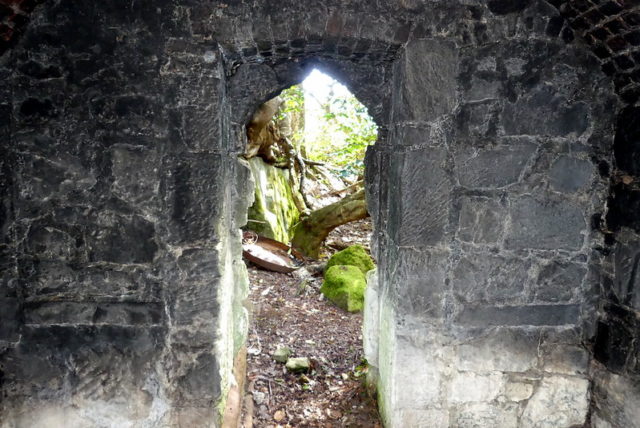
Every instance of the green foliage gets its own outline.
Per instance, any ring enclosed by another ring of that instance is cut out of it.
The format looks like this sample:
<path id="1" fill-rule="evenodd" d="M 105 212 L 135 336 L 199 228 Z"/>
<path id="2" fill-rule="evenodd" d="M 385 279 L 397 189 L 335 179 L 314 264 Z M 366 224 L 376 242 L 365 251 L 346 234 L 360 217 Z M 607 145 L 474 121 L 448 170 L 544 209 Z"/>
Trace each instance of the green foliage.
<path id="1" fill-rule="evenodd" d="M 363 160 L 367 146 L 374 144 L 377 138 L 377 126 L 368 113 L 366 108 L 352 94 L 346 97 L 333 95 L 328 103 L 324 117 L 326 121 L 325 130 L 320 135 L 320 139 L 314 143 L 314 150 L 310 153 L 311 158 L 339 166 L 341 175 L 345 176 L 362 174 L 364 167 Z"/>
<path id="2" fill-rule="evenodd" d="M 346 265 L 358 267 L 364 275 L 370 270 L 375 268 L 374 262 L 363 247 L 356 244 L 334 254 L 327 263 L 327 269 L 333 266 L 340 265 Z"/>
<path id="3" fill-rule="evenodd" d="M 340 175 L 354 177 L 362 174 L 364 170 L 363 160 L 367 146 L 374 144 L 377 138 L 377 126 L 368 113 L 366 107 L 359 102 L 355 96 L 345 91 L 335 91 L 339 82 L 334 82 L 333 86 L 329 88 L 328 96 L 324 99 L 314 99 L 320 109 L 318 116 L 310 119 L 317 122 L 321 122 L 319 131 L 312 136 L 306 135 L 306 140 L 301 118 L 305 112 L 305 93 L 302 85 L 297 85 L 283 91 L 280 96 L 284 100 L 276 121 L 290 120 L 293 128 L 293 140 L 297 147 L 303 146 L 303 152 L 312 160 L 326 163 L 338 167 Z"/>

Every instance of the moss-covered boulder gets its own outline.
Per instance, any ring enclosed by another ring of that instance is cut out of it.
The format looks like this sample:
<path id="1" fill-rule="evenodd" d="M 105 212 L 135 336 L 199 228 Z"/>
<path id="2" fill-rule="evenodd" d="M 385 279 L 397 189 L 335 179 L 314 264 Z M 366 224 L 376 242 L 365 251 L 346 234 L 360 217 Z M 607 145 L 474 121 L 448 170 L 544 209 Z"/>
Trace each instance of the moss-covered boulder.
<path id="1" fill-rule="evenodd" d="M 332 268 L 330 267 L 341 265 L 354 266 L 360 269 L 364 276 L 371 269 L 376 268 L 372 259 L 361 245 L 354 245 L 334 254 L 329 260 L 327 264 L 327 269 Z"/>
<path id="2" fill-rule="evenodd" d="M 291 237 L 290 233 L 293 226 L 298 220 L 299 213 L 294 200 L 294 195 L 289 182 L 289 171 L 266 164 L 260 157 L 249 159 L 249 163 L 255 183 L 255 197 L 253 205 L 249 208 L 247 228 L 252 230 L 261 235 L 281 242 L 288 243 Z"/>
<path id="3" fill-rule="evenodd" d="M 329 267 L 325 273 L 323 285 L 320 290 L 327 298 L 339 307 L 350 312 L 357 312 L 363 310 L 364 298 L 364 294 L 366 286 L 366 280 L 365 276 L 359 267 L 348 265 L 340 265 Z"/>

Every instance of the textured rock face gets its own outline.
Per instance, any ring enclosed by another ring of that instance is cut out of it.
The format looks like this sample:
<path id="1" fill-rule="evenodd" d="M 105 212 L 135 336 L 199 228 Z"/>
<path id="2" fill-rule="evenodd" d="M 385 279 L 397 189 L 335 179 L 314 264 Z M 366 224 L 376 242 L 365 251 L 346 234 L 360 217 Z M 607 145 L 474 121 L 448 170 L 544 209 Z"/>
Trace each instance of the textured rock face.
<path id="1" fill-rule="evenodd" d="M 438 2 L 400 1 L 244 2 L 160 1 L 152 2 L 44 2 L 20 22 L 0 58 L 0 360 L 0 421 L 8 426 L 174 426 L 217 426 L 233 379 L 232 364 L 244 341 L 246 276 L 240 258 L 239 226 L 243 226 L 253 191 L 248 166 L 236 158 L 245 148 L 244 126 L 256 107 L 316 67 L 324 68 L 348 85 L 380 125 L 380 141 L 367 154 L 367 198 L 376 228 L 374 247 L 379 270 L 370 279 L 365 306 L 367 359 L 376 367 L 381 407 L 387 426 L 520 426 L 557 427 L 583 424 L 593 397 L 592 419 L 599 427 L 637 425 L 638 369 L 637 214 L 637 107 L 625 106 L 617 120 L 614 90 L 633 102 L 637 73 L 621 57 L 634 58 L 634 11 L 616 2 L 554 2 L 562 11 L 543 1 Z M 606 26 L 604 35 L 594 29 L 592 45 L 608 44 L 596 60 L 581 42 L 571 40 L 581 21 Z M 3 20 L 13 20 L 36 3 L 19 10 L 16 0 Z M 588 350 L 595 334 L 595 361 L 590 364 Z M 600 71 L 601 62 L 616 85 Z"/>
<path id="2" fill-rule="evenodd" d="M 255 188 L 254 201 L 249 210 L 247 227 L 261 235 L 287 244 L 291 237 L 290 231 L 299 218 L 299 212 L 295 205 L 289 180 L 289 171 L 268 165 L 260 158 L 256 157 L 249 160 Z"/>

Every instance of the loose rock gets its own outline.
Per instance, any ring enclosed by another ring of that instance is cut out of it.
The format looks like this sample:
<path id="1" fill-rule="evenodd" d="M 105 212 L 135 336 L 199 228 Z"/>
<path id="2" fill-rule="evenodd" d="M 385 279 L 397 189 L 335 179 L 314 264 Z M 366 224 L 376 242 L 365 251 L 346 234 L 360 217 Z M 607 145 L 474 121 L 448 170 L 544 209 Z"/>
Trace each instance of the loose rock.
<path id="1" fill-rule="evenodd" d="M 286 363 L 286 367 L 289 371 L 294 372 L 304 372 L 309 370 L 310 366 L 310 362 L 308 358 L 304 357 L 300 357 L 296 358 L 289 358 Z"/>

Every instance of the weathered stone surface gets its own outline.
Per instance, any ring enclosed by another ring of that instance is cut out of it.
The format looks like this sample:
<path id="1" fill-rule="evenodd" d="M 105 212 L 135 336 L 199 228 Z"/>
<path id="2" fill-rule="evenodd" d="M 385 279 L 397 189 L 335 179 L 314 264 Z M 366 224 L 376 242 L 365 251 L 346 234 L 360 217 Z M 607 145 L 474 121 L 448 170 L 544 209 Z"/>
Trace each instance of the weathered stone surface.
<path id="1" fill-rule="evenodd" d="M 294 372 L 304 372 L 310 369 L 310 360 L 306 357 L 298 357 L 296 358 L 288 358 L 286 365 L 287 370 Z"/>
<path id="2" fill-rule="evenodd" d="M 250 192 L 247 172 L 234 157 L 243 150 L 244 123 L 258 105 L 303 77 L 313 66 L 320 65 L 351 87 L 380 125 L 380 141 L 367 157 L 367 197 L 376 228 L 374 245 L 379 267 L 374 321 L 368 323 L 375 347 L 382 413 L 387 426 L 515 426 L 515 413 L 523 426 L 582 424 L 587 402 L 582 343 L 593 342 L 584 320 L 595 323 L 596 290 L 604 290 L 594 341 L 595 358 L 621 377 L 616 381 L 595 375 L 593 421 L 633 427 L 638 372 L 636 241 L 625 236 L 638 229 L 636 107 L 625 107 L 615 124 L 616 142 L 611 146 L 616 108 L 638 99 L 637 14 L 631 2 L 552 1 L 422 2 L 413 0 L 368 2 L 324 0 L 315 5 L 287 0 L 280 3 L 233 1 L 223 5 L 159 0 L 152 5 L 137 1 L 125 8 L 110 2 L 14 2 L 0 11 L 0 193 L 0 347 L 2 420 L 18 426 L 59 425 L 61 414 L 68 426 L 208 426 L 219 423 L 218 409 L 231 382 L 233 355 L 241 346 L 246 332 L 246 275 L 240 262 L 239 227 L 244 226 Z M 504 376 L 506 385 L 493 400 L 464 390 L 458 368 L 476 384 L 491 386 L 493 377 Z M 551 341 L 547 332 L 576 331 Z M 605 191 L 613 174 L 610 198 L 605 207 Z M 265 8 L 276 11 L 264 20 Z"/>
<path id="3" fill-rule="evenodd" d="M 486 335 L 460 345 L 457 350 L 456 365 L 459 369 L 477 373 L 501 371 L 499 372 L 526 372 L 534 368 L 537 364 L 537 350 L 539 343 L 539 337 L 537 333 L 526 330 L 500 328 L 490 332 Z"/>
<path id="4" fill-rule="evenodd" d="M 457 322 L 464 325 L 484 326 L 482 325 L 495 326 L 505 325 L 508 326 L 518 326 L 531 325 L 538 326 L 573 325 L 578 321 L 580 313 L 580 305 L 528 305 L 526 306 L 465 306 L 461 313 L 458 315 Z"/>
<path id="5" fill-rule="evenodd" d="M 390 227 L 393 232 L 398 245 L 405 246 L 421 246 L 437 244 L 444 237 L 445 227 L 448 223 L 448 205 L 449 196 L 452 186 L 450 178 L 444 169 L 445 153 L 443 149 L 435 148 L 426 150 L 411 151 L 393 155 L 391 169 L 398 177 L 394 177 L 395 191 L 392 197 L 395 201 L 391 204 L 390 221 Z M 414 195 L 423 195 L 415 198 Z"/>
<path id="6" fill-rule="evenodd" d="M 491 402 L 496 398 L 504 386 L 504 380 L 501 374 L 496 373 L 485 375 L 480 375 L 470 372 L 461 372 L 454 375 L 450 385 L 449 398 L 453 403 L 480 402 Z"/>
<path id="7" fill-rule="evenodd" d="M 501 238 L 504 227 L 504 218 L 506 211 L 500 202 L 495 200 L 485 198 L 463 197 L 461 201 L 458 230 L 458 237 L 464 241 L 480 244 L 496 244 Z"/>
<path id="8" fill-rule="evenodd" d="M 517 182 L 525 166 L 536 150 L 536 146 L 529 142 L 501 146 L 482 148 L 463 148 L 455 153 L 455 167 L 458 180 L 462 186 L 472 188 L 500 188 Z"/>
<path id="9" fill-rule="evenodd" d="M 526 426 L 550 427 L 570 427 L 584 424 L 587 416 L 589 391 L 589 382 L 586 378 L 556 377 L 548 376 L 543 379 L 532 397 L 527 403 L 522 416 L 522 424 Z"/>
<path id="10" fill-rule="evenodd" d="M 482 253 L 469 253 L 461 258 L 452 270 L 451 281 L 454 294 L 463 302 L 472 302 L 477 303 L 481 302 L 494 303 L 517 302 L 523 298 L 530 279 L 528 273 L 530 266 L 529 261 Z"/>
<path id="11" fill-rule="evenodd" d="M 590 182 L 594 168 L 592 164 L 588 161 L 563 156 L 559 158 L 552 164 L 549 175 L 551 187 L 555 190 L 560 192 L 571 193 L 583 190 L 587 187 Z"/>
<path id="12" fill-rule="evenodd" d="M 403 54 L 396 66 L 397 75 L 394 90 L 394 104 L 397 108 L 394 119 L 398 121 L 426 121 L 433 120 L 444 114 L 450 113 L 455 105 L 455 95 L 457 84 L 455 77 L 458 65 L 457 51 L 454 45 L 447 41 L 435 40 L 414 40 L 407 45 Z"/>
<path id="13" fill-rule="evenodd" d="M 533 287 L 533 297 L 536 301 L 545 302 L 567 302 L 579 294 L 582 287 L 582 283 L 587 272 L 586 266 L 578 263 L 553 261 L 541 267 Z"/>
<path id="14" fill-rule="evenodd" d="M 547 197 L 541 198 L 526 196 L 512 201 L 510 213 L 511 219 L 511 227 L 505 240 L 505 245 L 510 249 L 554 249 L 577 250 L 582 247 L 586 225 L 584 214 L 578 206 L 568 201 L 555 200 Z"/>

